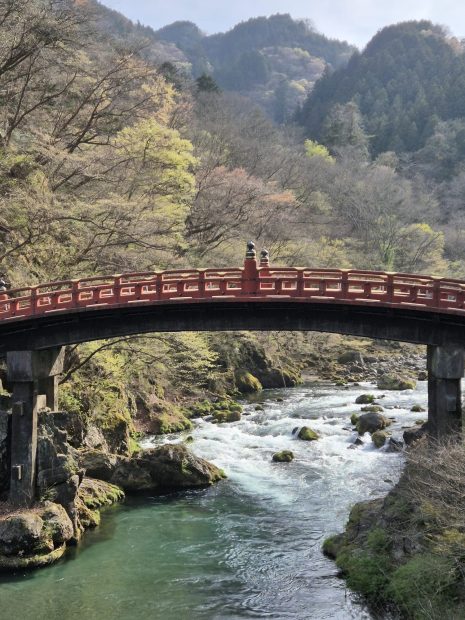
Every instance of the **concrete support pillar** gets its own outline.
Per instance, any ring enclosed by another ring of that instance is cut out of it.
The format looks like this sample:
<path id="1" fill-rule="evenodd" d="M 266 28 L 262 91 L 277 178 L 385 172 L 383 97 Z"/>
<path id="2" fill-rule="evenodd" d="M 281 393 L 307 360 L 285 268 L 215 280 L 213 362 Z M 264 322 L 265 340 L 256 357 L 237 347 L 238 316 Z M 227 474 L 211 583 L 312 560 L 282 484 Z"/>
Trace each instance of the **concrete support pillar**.
<path id="1" fill-rule="evenodd" d="M 58 376 L 63 370 L 64 350 L 60 348 L 41 351 L 11 351 L 7 353 L 7 365 L 8 379 L 12 387 L 12 400 L 13 406 L 11 444 L 10 502 L 16 506 L 28 506 L 34 503 L 35 496 L 37 445 L 38 403 L 45 398 L 40 398 L 40 394 L 45 394 L 47 405 L 53 410 L 57 409 L 58 387 Z"/>
<path id="2" fill-rule="evenodd" d="M 438 439 L 445 436 L 462 431 L 461 379 L 464 374 L 464 347 L 453 345 L 437 346 L 429 345 L 427 349 L 428 381 L 428 420 L 429 434 Z"/>
<path id="3" fill-rule="evenodd" d="M 36 462 L 37 454 L 37 389 L 36 382 L 22 382 L 15 384 L 13 394 L 11 445 L 11 467 L 9 500 L 13 505 L 26 507 L 34 504 L 35 494 Z"/>
<path id="4" fill-rule="evenodd" d="M 39 393 L 45 395 L 46 407 L 53 411 L 58 411 L 58 399 L 59 379 L 59 375 L 53 375 L 39 381 Z"/>

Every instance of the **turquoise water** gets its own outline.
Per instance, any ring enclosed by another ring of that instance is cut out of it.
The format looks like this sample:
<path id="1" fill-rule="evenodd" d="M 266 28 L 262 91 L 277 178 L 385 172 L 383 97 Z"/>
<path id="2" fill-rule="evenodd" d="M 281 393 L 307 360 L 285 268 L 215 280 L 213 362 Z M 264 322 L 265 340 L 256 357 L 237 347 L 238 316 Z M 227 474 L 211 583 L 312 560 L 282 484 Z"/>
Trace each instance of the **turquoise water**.
<path id="1" fill-rule="evenodd" d="M 222 426 L 201 421 L 193 433 L 192 450 L 226 469 L 229 479 L 212 488 L 165 497 L 133 499 L 104 513 L 101 527 L 86 534 L 82 543 L 56 565 L 36 572 L 0 577 L 0 619 L 127 620 L 139 618 L 171 620 L 188 619 L 211 620 L 253 618 L 299 619 L 363 619 L 372 617 L 345 587 L 344 582 L 337 577 L 335 566 L 320 553 L 323 537 L 342 528 L 351 505 L 358 500 L 385 494 L 396 480 L 402 465 L 401 456 L 373 449 L 370 442 L 358 450 L 347 450 L 353 438 L 347 421 L 357 395 L 367 390 L 367 386 L 347 390 L 322 386 L 306 386 L 298 389 L 266 392 L 264 412 L 256 412 L 250 404 L 242 421 Z M 426 404 L 426 392 L 423 383 L 418 391 L 388 395 L 382 404 L 401 408 L 386 411 L 395 417 L 394 434 L 422 415 L 407 412 L 413 403 Z M 323 437 L 317 442 L 307 443 L 295 439 L 291 430 L 309 422 Z M 291 464 L 273 464 L 270 457 L 277 449 L 292 449 L 297 457 Z M 282 403 L 276 401 L 277 396 L 285 398 Z M 180 441 L 174 436 L 167 441 Z"/>

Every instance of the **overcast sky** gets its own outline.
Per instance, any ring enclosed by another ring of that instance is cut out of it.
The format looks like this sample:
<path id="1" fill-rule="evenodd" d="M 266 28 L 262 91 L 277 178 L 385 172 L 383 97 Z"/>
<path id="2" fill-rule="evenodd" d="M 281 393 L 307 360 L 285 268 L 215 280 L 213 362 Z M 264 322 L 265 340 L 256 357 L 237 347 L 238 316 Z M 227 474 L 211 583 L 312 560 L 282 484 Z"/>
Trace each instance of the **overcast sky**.
<path id="1" fill-rule="evenodd" d="M 102 3 L 121 12 L 134 21 L 139 21 L 156 29 L 178 20 L 192 21 L 209 34 L 228 30 L 237 23 L 252 17 L 277 13 L 289 13 L 296 18 L 311 18 L 319 30 L 328 36 L 346 40 L 362 48 L 382 26 L 406 20 L 425 18 L 447 26 L 456 36 L 465 37 L 465 0 L 214 0 L 101 0 Z"/>

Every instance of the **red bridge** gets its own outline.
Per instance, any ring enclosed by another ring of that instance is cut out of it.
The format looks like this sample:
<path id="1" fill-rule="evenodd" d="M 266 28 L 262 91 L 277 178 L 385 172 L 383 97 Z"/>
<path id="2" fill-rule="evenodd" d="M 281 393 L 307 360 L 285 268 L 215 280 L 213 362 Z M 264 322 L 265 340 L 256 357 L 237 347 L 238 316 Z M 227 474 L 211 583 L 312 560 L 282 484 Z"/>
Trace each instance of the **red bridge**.
<path id="1" fill-rule="evenodd" d="M 189 269 L 86 278 L 56 282 L 18 289 L 0 290 L 0 356 L 6 357 L 13 401 L 21 405 L 13 416 L 13 443 L 18 446 L 12 457 L 13 467 L 21 465 L 21 478 L 12 473 L 11 484 L 13 502 L 24 496 L 30 503 L 34 490 L 34 448 L 31 444 L 40 394 L 45 394 L 48 407 L 57 408 L 58 376 L 62 370 L 64 345 L 119 336 L 143 334 L 148 332 L 266 330 L 332 332 L 428 345 L 429 426 L 431 434 L 439 436 L 461 428 L 461 378 L 463 374 L 465 338 L 465 282 L 419 275 L 352 270 L 270 267 L 267 251 L 263 251 L 257 265 L 254 243 L 249 243 L 244 266 L 240 268 L 193 270 Z"/>
<path id="2" fill-rule="evenodd" d="M 382 306 L 391 308 L 433 311 L 439 314 L 452 314 L 465 317 L 465 281 L 419 275 L 356 270 L 269 267 L 267 253 L 263 252 L 259 266 L 255 261 L 254 251 L 250 250 L 243 268 L 170 270 L 159 272 L 129 273 L 121 275 L 92 277 L 54 282 L 10 290 L 0 298 L 0 321 L 16 321 L 54 313 L 68 313 L 75 311 L 116 308 L 129 305 L 146 305 L 208 302 L 275 302 L 280 299 L 302 302 L 367 306 Z"/>

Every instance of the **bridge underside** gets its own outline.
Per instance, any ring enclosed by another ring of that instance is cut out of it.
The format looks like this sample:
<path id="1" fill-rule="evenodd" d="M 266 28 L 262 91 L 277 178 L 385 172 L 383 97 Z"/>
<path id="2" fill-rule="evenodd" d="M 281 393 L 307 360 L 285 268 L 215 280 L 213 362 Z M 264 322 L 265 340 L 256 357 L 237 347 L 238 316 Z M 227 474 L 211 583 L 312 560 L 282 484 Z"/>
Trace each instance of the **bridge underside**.
<path id="1" fill-rule="evenodd" d="M 159 332 L 202 331 L 309 331 L 326 332 L 428 345 L 465 344 L 465 324 L 462 317 L 451 314 L 440 314 L 426 310 L 392 308 L 378 305 L 362 306 L 333 303 L 298 301 L 294 299 L 245 302 L 237 301 L 182 302 L 151 305 L 134 304 L 108 309 L 82 309 L 61 314 L 51 313 L 22 321 L 0 323 L 0 356 L 11 350 L 39 350 L 108 338 Z"/>
<path id="2" fill-rule="evenodd" d="M 378 305 L 363 306 L 333 303 L 275 299 L 263 301 L 221 301 L 195 302 L 191 300 L 147 305 L 138 304 L 102 309 L 82 309 L 60 314 L 51 313 L 22 321 L 0 323 L 0 356 L 7 357 L 9 380 L 13 387 L 12 447 L 10 501 L 18 505 L 31 504 L 35 499 L 37 413 L 41 402 L 56 410 L 58 381 L 57 377 L 62 370 L 63 346 L 82 342 L 158 332 L 203 331 L 307 331 L 330 332 L 377 339 L 393 340 L 428 345 L 428 369 L 429 427 L 431 435 L 439 437 L 462 429 L 461 386 L 464 364 L 465 326 L 463 318 L 452 314 L 441 314 L 413 308 L 394 308 Z"/>

